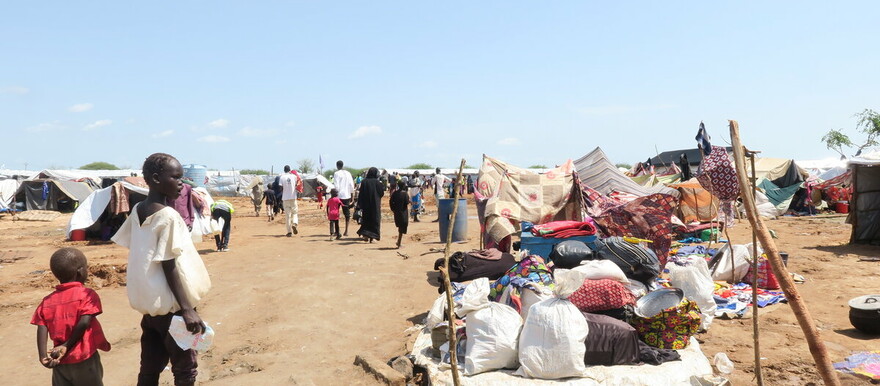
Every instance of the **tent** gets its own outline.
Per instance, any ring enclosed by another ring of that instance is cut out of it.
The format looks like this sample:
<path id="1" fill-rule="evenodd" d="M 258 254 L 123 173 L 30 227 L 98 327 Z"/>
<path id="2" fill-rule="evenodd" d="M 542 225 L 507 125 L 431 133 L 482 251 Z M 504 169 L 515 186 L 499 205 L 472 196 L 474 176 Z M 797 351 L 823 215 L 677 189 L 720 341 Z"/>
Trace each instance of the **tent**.
<path id="1" fill-rule="evenodd" d="M 677 189 L 681 195 L 677 215 L 684 223 L 690 223 L 695 221 L 702 222 L 713 221 L 717 216 L 720 203 L 717 197 L 713 196 L 709 191 L 705 190 L 695 177 L 687 181 L 668 185 L 669 187 Z"/>
<path id="2" fill-rule="evenodd" d="M 806 194 L 805 183 L 810 176 L 808 172 L 802 168 L 793 160 L 785 160 L 771 159 L 762 163 L 756 160 L 756 175 L 759 179 L 757 185 L 776 208 L 776 216 L 781 215 L 790 209 L 797 209 L 802 206 L 807 198 Z M 759 173 L 762 164 L 766 170 L 763 175 Z"/>
<path id="3" fill-rule="evenodd" d="M 16 201 L 25 202 L 25 210 L 33 210 L 72 211 L 77 207 L 79 203 L 86 199 L 93 190 L 90 184 L 84 182 L 50 179 L 23 180 L 15 194 Z"/>
<path id="4" fill-rule="evenodd" d="M 526 221 L 538 224 L 559 220 L 582 220 L 580 191 L 575 181 L 573 163 L 569 160 L 562 165 L 545 173 L 537 173 L 533 170 L 516 167 L 484 155 L 477 184 L 476 196 L 480 221 L 489 239 L 500 242 L 517 231 L 519 222 Z"/>
<path id="5" fill-rule="evenodd" d="M 869 157 L 854 159 L 848 161 L 852 180 L 852 197 L 849 203 L 849 215 L 846 222 L 852 224 L 851 243 L 866 243 L 875 244 L 880 243 L 880 159 Z"/>
<path id="6" fill-rule="evenodd" d="M 597 191 L 602 194 L 607 195 L 615 192 L 628 194 L 638 196 L 646 196 L 655 193 L 660 193 L 672 195 L 678 197 L 679 194 L 677 190 L 663 186 L 646 187 L 638 184 L 621 172 L 607 157 L 601 148 L 597 147 L 593 151 L 574 161 L 574 166 L 582 183 Z"/>
<path id="7" fill-rule="evenodd" d="M 320 174 L 302 174 L 303 182 L 303 192 L 298 194 L 298 197 L 303 198 L 316 198 L 316 188 L 320 185 L 324 187 L 325 196 L 329 197 L 329 191 L 335 187 L 327 178 Z"/>
<path id="8" fill-rule="evenodd" d="M 16 192 L 18 190 L 20 183 L 18 180 L 12 179 L 0 179 L 0 211 L 10 209 L 10 205 L 11 205 Z"/>
<path id="9" fill-rule="evenodd" d="M 124 220 L 124 216 L 120 219 L 119 214 L 128 214 L 132 206 L 146 198 L 148 189 L 142 177 L 128 177 L 108 187 L 94 191 L 80 203 L 69 222 L 66 232 L 68 239 L 73 230 L 85 229 L 88 234 L 102 233 L 105 227 L 111 228 L 122 224 L 114 224 L 114 221 Z M 112 234 L 102 234 L 102 239 L 109 239 Z"/>

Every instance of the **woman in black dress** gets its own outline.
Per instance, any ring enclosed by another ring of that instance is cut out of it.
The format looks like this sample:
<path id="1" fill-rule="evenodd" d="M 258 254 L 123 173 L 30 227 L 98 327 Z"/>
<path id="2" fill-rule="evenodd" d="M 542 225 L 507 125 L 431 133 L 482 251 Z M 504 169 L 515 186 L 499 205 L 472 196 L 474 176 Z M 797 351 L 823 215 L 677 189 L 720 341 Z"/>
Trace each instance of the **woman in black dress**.
<path id="1" fill-rule="evenodd" d="M 361 182 L 357 199 L 357 205 L 362 211 L 362 216 L 360 228 L 356 233 L 370 242 L 374 240 L 380 240 L 381 206 L 381 199 L 384 194 L 384 187 L 378 178 L 379 174 L 377 167 L 371 167 L 368 171 L 365 179 Z"/>

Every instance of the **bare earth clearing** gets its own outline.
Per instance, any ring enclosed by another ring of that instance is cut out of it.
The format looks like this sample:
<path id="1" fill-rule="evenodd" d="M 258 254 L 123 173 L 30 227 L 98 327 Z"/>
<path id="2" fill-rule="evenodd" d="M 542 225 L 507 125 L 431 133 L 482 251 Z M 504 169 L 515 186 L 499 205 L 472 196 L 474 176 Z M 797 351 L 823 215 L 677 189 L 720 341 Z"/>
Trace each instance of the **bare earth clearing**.
<path id="1" fill-rule="evenodd" d="M 374 378 L 351 364 L 358 353 L 370 353 L 386 359 L 408 351 L 413 335 L 404 330 L 421 321 L 437 294 L 431 266 L 440 253 L 421 254 L 440 247 L 435 213 L 429 213 L 422 223 L 411 223 L 400 252 L 410 257 L 404 260 L 393 248 L 397 235 L 389 211 L 383 221 L 383 239 L 370 245 L 354 237 L 358 226 L 353 223 L 348 238 L 330 242 L 326 220 L 313 202 L 300 202 L 300 234 L 286 239 L 282 218 L 270 224 L 265 216 L 255 217 L 247 199 L 233 198 L 236 207 L 229 252 L 215 253 L 213 239 L 197 244 L 213 280 L 213 287 L 199 313 L 216 331 L 215 347 L 200 356 L 200 382 L 207 385 L 340 384 L 376 384 Z M 106 385 L 133 384 L 139 364 L 139 314 L 129 307 L 124 287 L 127 250 L 114 244 L 63 240 L 69 213 L 51 222 L 11 221 L 9 216 L 0 217 L 0 340 L 5 348 L 0 353 L 0 370 L 5 385 L 48 385 L 51 374 L 38 363 L 35 347 L 35 328 L 28 323 L 35 307 L 57 284 L 48 269 L 48 258 L 57 247 L 75 246 L 85 251 L 93 272 L 88 285 L 98 290 L 105 312 L 99 317 L 113 350 L 102 355 Z M 798 287 L 809 306 L 834 361 L 839 361 L 854 351 L 879 348 L 880 339 L 856 332 L 848 322 L 848 299 L 880 291 L 880 262 L 859 262 L 859 256 L 880 256 L 880 247 L 846 245 L 851 230 L 841 215 L 803 218 L 785 218 L 767 223 L 778 234 L 779 249 L 790 253 L 789 270 L 805 275 L 807 282 Z M 801 330 L 787 304 L 761 309 L 761 341 L 765 380 L 768 385 L 803 385 L 820 383 Z M 737 366 L 731 380 L 737 385 L 753 384 L 751 319 L 716 320 L 708 333 L 698 336 L 709 359 L 717 352 L 726 352 Z M 478 226 L 472 204 L 469 208 L 469 242 L 453 245 L 457 251 L 478 247 Z M 734 243 L 743 244 L 752 241 L 748 223 L 743 221 L 729 231 Z M 841 375 L 845 385 L 865 384 L 863 380 Z M 163 376 L 163 384 L 171 384 L 170 371 Z"/>

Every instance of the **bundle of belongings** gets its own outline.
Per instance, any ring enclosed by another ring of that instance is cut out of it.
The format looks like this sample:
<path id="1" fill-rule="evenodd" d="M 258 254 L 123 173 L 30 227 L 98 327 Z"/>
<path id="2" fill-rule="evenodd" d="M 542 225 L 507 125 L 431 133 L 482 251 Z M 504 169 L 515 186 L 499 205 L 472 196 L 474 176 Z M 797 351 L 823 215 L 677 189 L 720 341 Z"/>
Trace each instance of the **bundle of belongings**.
<path id="1" fill-rule="evenodd" d="M 658 284 L 660 261 L 651 249 L 620 237 L 611 237 L 597 242 L 595 250 L 580 241 L 567 240 L 555 245 L 549 263 L 537 255 L 524 255 L 499 274 L 497 270 L 466 283 L 453 283 L 455 314 L 460 318 L 455 329 L 465 342 L 458 344 L 459 360 L 464 374 L 489 383 L 502 382 L 514 384 L 520 380 L 584 379 L 596 384 L 642 384 L 661 379 L 670 380 L 669 384 L 686 383 L 712 374 L 711 367 L 692 336 L 701 330 L 704 318 L 700 310 L 714 290 L 705 261 L 675 260 L 675 282 L 684 288 L 665 288 Z M 447 340 L 446 295 L 440 294 L 426 318 L 426 329 L 419 336 L 413 350 L 417 363 L 440 375 L 448 366 L 441 361 L 451 349 Z M 481 258 L 473 256 L 495 252 L 486 250 L 453 255 L 465 264 L 464 272 L 453 272 L 461 263 L 450 264 L 450 277 L 475 277 L 467 265 Z M 483 271 L 486 264 L 473 265 Z M 434 268 L 443 264 L 439 259 Z"/>

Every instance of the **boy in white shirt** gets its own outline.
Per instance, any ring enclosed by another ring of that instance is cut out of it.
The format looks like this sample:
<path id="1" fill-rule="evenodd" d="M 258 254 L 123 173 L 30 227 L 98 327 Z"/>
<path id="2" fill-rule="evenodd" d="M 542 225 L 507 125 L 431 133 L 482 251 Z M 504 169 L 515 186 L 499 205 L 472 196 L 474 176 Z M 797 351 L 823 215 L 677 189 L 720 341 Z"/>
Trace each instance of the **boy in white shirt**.
<path id="1" fill-rule="evenodd" d="M 147 199 L 134 206 L 128 218 L 113 238 L 114 242 L 130 249 L 127 272 L 127 289 L 130 305 L 143 314 L 140 325 L 142 330 L 140 370 L 137 385 L 158 385 L 160 375 L 170 360 L 175 385 L 194 385 L 196 378 L 197 357 L 195 350 L 181 350 L 168 332 L 172 316 L 181 315 L 191 333 L 204 333 L 205 326 L 196 309 L 200 300 L 205 296 L 211 285 L 207 270 L 193 243 L 183 218 L 172 208 L 165 205 L 167 199 L 176 199 L 182 188 L 182 168 L 177 159 L 170 155 L 156 152 L 146 159 L 143 166 L 143 176 L 149 188 Z"/>
<path id="2" fill-rule="evenodd" d="M 344 236 L 348 236 L 348 229 L 351 216 L 350 209 L 353 205 L 352 200 L 352 195 L 354 191 L 354 181 L 351 175 L 347 170 L 343 169 L 344 165 L 343 160 L 338 160 L 336 164 L 338 170 L 333 174 L 333 182 L 338 192 L 338 196 L 343 203 L 342 210 L 345 220 Z"/>

